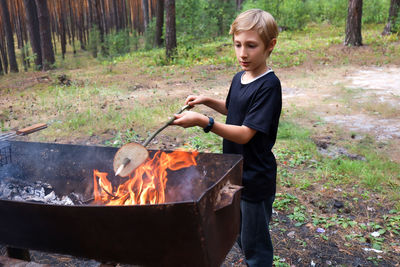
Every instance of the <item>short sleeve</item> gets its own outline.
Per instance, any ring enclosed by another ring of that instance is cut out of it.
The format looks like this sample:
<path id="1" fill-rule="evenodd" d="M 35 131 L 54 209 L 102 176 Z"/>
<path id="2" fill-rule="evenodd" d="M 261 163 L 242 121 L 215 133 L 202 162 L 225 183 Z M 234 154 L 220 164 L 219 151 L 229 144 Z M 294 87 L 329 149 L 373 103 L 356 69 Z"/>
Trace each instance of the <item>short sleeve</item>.
<path id="1" fill-rule="evenodd" d="M 282 103 L 281 86 L 279 80 L 276 79 L 271 82 L 263 84 L 259 89 L 255 95 L 249 108 L 244 120 L 243 125 L 251 128 L 266 134 L 268 134 L 271 129 L 276 123 L 279 119 Z"/>

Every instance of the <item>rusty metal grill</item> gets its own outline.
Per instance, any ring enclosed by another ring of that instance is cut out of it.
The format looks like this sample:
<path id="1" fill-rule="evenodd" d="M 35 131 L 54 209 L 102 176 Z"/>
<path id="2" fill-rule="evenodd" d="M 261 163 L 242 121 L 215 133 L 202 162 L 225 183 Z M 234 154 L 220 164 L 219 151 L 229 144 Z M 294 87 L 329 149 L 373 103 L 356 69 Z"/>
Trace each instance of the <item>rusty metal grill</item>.
<path id="1" fill-rule="evenodd" d="M 0 244 L 7 247 L 70 255 L 80 258 L 93 259 L 101 262 L 121 263 L 150 266 L 202 266 L 219 267 L 237 238 L 240 220 L 240 191 L 232 191 L 228 199 L 225 189 L 241 185 L 242 159 L 240 155 L 200 153 L 196 159 L 197 165 L 185 170 L 171 171 L 169 178 L 170 185 L 179 188 L 180 182 L 188 179 L 192 171 L 203 175 L 194 179 L 193 190 L 189 197 L 170 201 L 164 204 L 121 206 L 104 206 L 80 204 L 73 206 L 4 199 L 0 199 Z M 10 176 L 22 183 L 40 181 L 50 184 L 56 195 L 68 195 L 73 192 L 91 198 L 93 190 L 93 169 L 98 169 L 113 174 L 112 163 L 117 148 L 107 147 L 9 141 L 10 145 L 2 144 L 2 158 L 7 166 L 0 173 L 0 180 L 6 181 Z M 109 177 L 119 184 L 119 177 Z M 150 151 L 151 156 L 157 151 Z"/>
<path id="2" fill-rule="evenodd" d="M 4 166 L 11 163 L 11 146 L 9 142 L 5 141 L 0 141 L 0 167 Z"/>

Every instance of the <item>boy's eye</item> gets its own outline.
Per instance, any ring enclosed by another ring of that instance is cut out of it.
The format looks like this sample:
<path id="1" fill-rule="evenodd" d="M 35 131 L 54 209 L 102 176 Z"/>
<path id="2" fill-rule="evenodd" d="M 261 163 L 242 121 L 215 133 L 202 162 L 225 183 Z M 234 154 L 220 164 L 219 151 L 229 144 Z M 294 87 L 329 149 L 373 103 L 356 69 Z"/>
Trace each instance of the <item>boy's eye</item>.
<path id="1" fill-rule="evenodd" d="M 254 48 L 258 45 L 252 44 L 248 44 L 248 47 L 253 48 Z"/>

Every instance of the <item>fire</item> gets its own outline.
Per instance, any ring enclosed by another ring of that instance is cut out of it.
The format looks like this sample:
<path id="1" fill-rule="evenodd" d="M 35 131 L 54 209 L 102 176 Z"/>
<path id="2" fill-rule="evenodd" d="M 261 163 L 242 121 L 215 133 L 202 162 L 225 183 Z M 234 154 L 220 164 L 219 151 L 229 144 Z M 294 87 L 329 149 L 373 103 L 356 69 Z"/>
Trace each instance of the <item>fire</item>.
<path id="1" fill-rule="evenodd" d="M 165 194 L 166 184 L 168 180 L 167 175 L 167 169 L 174 171 L 197 164 L 195 159 L 198 154 L 196 151 L 188 153 L 188 152 L 178 150 L 173 152 L 168 153 L 157 151 L 153 158 L 147 161 L 140 166 L 130 175 L 128 180 L 122 184 L 114 191 L 111 183 L 107 178 L 108 173 L 94 170 L 93 174 L 94 178 L 94 197 L 96 203 L 102 203 L 108 205 L 133 205 L 156 204 L 165 203 Z"/>

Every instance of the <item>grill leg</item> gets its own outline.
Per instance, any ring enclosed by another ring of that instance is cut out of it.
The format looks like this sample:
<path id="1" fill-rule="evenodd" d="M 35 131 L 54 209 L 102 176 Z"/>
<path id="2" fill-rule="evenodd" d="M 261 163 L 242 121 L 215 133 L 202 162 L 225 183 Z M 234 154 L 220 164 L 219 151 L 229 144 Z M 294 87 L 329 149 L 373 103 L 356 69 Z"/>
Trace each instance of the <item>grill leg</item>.
<path id="1" fill-rule="evenodd" d="M 16 248 L 7 247 L 7 255 L 8 257 L 22 260 L 27 261 L 31 261 L 29 250 Z"/>

